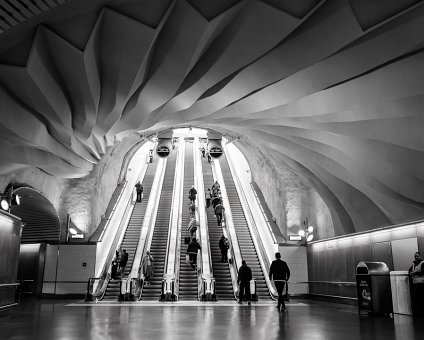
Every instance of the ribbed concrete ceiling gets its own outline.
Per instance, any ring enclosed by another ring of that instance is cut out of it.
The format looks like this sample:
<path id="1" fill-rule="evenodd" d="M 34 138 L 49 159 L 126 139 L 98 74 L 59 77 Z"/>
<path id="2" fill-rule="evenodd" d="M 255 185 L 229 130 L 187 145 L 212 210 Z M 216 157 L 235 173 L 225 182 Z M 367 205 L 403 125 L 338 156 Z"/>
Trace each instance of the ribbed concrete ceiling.
<path id="1" fill-rule="evenodd" d="M 359 230 L 356 226 L 392 224 L 424 217 L 424 156 L 424 114 L 424 6 L 422 1 L 406 0 L 369 1 L 363 0 L 306 0 L 300 1 L 260 0 L 94 1 L 16 1 L 0 2 L 2 10 L 9 4 L 8 14 L 2 20 L 19 15 L 23 18 L 4 28 L 0 36 L 0 97 L 1 109 L 0 132 L 0 176 L 29 167 L 36 167 L 54 176 L 72 178 L 86 176 L 114 141 L 114 136 L 129 130 L 154 130 L 189 124 L 252 137 L 296 172 L 308 178 L 338 213 L 345 232 Z M 42 8 L 41 3 L 50 7 L 29 17 L 19 6 L 25 4 Z"/>

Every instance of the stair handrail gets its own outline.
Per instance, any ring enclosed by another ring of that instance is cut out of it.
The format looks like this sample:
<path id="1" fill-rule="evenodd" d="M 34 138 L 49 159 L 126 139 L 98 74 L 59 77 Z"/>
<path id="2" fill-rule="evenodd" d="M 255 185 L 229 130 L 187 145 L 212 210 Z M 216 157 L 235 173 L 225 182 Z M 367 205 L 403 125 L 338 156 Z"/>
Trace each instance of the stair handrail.
<path id="1" fill-rule="evenodd" d="M 236 300 L 237 298 L 238 284 L 237 279 L 238 273 L 238 269 L 241 265 L 242 258 L 236 231 L 235 230 L 233 221 L 232 216 L 229 212 L 231 212 L 231 207 L 229 203 L 227 192 L 221 169 L 220 162 L 218 159 L 214 159 L 212 163 L 212 169 L 214 180 L 220 183 L 221 191 L 221 195 L 223 200 L 223 204 L 225 209 L 223 215 L 226 227 L 226 229 L 223 228 L 228 236 L 230 242 L 231 248 L 231 255 L 232 261 L 229 260 L 229 265 L 233 288 L 234 296 Z"/>
<path id="2" fill-rule="evenodd" d="M 235 260 L 235 256 L 232 238 L 231 239 L 231 235 L 226 227 L 227 226 L 226 217 L 226 213 L 224 210 L 222 218 L 223 235 L 229 240 L 230 248 L 229 247 L 230 254 L 226 257 L 228 257 L 228 263 L 232 280 L 234 298 L 237 300 L 237 289 L 239 289 L 237 279 L 238 275 L 238 271 L 237 264 Z"/>
<path id="3" fill-rule="evenodd" d="M 164 269 L 165 267 L 165 275 L 166 285 L 165 298 L 169 301 L 176 301 L 178 298 L 178 294 L 176 291 L 176 281 L 179 277 L 180 251 L 181 236 L 183 193 L 183 188 L 184 182 L 183 173 L 185 172 L 179 170 L 184 167 L 184 162 L 185 148 L 181 147 L 184 141 L 180 139 L 180 147 L 178 147 L 177 155 L 176 159 L 172 201 L 171 206 L 171 210 L 165 262 Z"/>
<path id="4" fill-rule="evenodd" d="M 245 215 L 247 224 L 249 228 L 252 238 L 253 243 L 257 251 L 258 258 L 260 263 L 269 292 L 272 299 L 277 299 L 278 295 L 272 284 L 272 283 L 269 277 L 270 260 L 269 259 L 266 251 L 263 244 L 249 204 L 237 173 L 234 169 L 229 157 L 227 157 L 227 150 L 224 146 L 224 150 L 230 170 L 231 174 L 233 178 L 240 201 L 243 210 Z"/>
<path id="5" fill-rule="evenodd" d="M 198 297 L 200 301 L 202 298 L 201 294 L 210 294 L 210 292 L 201 292 L 203 289 L 203 280 L 207 280 L 207 286 L 210 287 L 213 276 L 212 260 L 211 255 L 206 208 L 202 163 L 201 162 L 201 154 L 199 146 L 199 140 L 197 136 L 193 143 L 194 179 L 194 183 L 197 190 L 197 196 L 198 208 L 196 212 L 197 216 L 196 220 L 199 221 L 200 226 L 198 229 L 198 233 L 200 237 L 201 247 L 201 254 L 200 259 L 198 262 L 198 269 L 200 264 L 200 269 L 198 283 L 199 296 Z"/>

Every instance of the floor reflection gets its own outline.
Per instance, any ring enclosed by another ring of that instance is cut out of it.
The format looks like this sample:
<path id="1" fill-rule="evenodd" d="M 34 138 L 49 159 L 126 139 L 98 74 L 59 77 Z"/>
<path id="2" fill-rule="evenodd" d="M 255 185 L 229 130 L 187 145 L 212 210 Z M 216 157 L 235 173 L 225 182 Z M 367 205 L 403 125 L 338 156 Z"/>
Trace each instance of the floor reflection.
<path id="1" fill-rule="evenodd" d="M 28 300 L 24 302 L 8 315 L 0 316 L 0 339 L 112 339 L 201 339 L 210 340 L 226 339 L 230 340 L 269 339 L 293 339 L 300 340 L 341 339 L 345 340 L 356 339 L 422 339 L 424 319 L 396 315 L 392 318 L 381 316 L 359 316 L 356 307 L 337 304 L 312 301 L 291 302 L 286 313 L 278 312 L 274 304 L 252 304 L 252 306 L 233 304 L 171 304 L 129 304 L 91 305 L 77 304 L 69 305 L 67 301 Z"/>

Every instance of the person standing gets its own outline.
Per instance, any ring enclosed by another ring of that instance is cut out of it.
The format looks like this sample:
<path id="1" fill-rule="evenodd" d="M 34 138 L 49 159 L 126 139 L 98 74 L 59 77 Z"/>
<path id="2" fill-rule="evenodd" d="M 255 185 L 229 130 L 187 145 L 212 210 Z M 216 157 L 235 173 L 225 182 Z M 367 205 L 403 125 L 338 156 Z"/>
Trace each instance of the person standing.
<path id="1" fill-rule="evenodd" d="M 197 190 L 196 190 L 194 185 L 193 184 L 190 190 L 189 189 L 189 194 L 188 196 L 190 200 L 194 205 L 195 203 L 197 192 Z"/>
<path id="2" fill-rule="evenodd" d="M 195 236 L 197 230 L 198 224 L 198 223 L 194 217 L 191 217 L 187 230 L 190 234 L 190 238 L 196 237 Z"/>
<path id="3" fill-rule="evenodd" d="M 281 255 L 278 251 L 275 255 L 276 260 L 273 261 L 270 267 L 269 276 L 270 280 L 274 279 L 274 283 L 278 294 L 278 300 L 277 309 L 283 311 L 287 310 L 284 301 L 283 293 L 285 284 L 286 284 L 290 277 L 290 271 L 288 266 L 286 262 L 281 259 Z"/>
<path id="4" fill-rule="evenodd" d="M 205 155 L 205 149 L 203 146 L 201 149 L 202 156 L 204 159 Z"/>
<path id="5" fill-rule="evenodd" d="M 205 193 L 206 204 L 206 208 L 209 208 L 210 207 L 212 196 L 211 191 L 208 187 L 206 194 Z"/>
<path id="6" fill-rule="evenodd" d="M 209 153 L 207 153 L 207 157 L 208 163 L 211 163 L 211 157 Z"/>
<path id="7" fill-rule="evenodd" d="M 141 202 L 143 191 L 143 187 L 140 181 L 138 181 L 135 186 L 136 187 L 137 197 L 136 201 L 139 202 Z"/>
<path id="8" fill-rule="evenodd" d="M 421 256 L 420 252 L 415 252 L 414 256 L 414 260 L 411 267 L 409 269 L 409 274 L 410 278 L 412 294 L 412 308 L 414 316 L 418 316 L 423 314 L 424 310 L 423 302 L 424 296 L 424 261 Z"/>
<path id="9" fill-rule="evenodd" d="M 228 262 L 228 258 L 229 240 L 223 235 L 222 235 L 219 242 L 219 247 L 221 251 L 221 261 L 222 263 L 226 263 Z"/>
<path id="10" fill-rule="evenodd" d="M 202 249 L 201 248 L 200 245 L 197 241 L 195 237 L 194 236 L 188 246 L 187 251 L 188 256 L 189 254 L 189 258 L 191 265 L 191 266 L 195 271 L 196 269 L 197 264 L 197 260 L 198 250 Z"/>
<path id="11" fill-rule="evenodd" d="M 221 226 L 222 218 L 223 211 L 225 211 L 225 209 L 220 201 L 215 207 L 215 213 L 217 220 L 217 224 Z"/>
<path id="12" fill-rule="evenodd" d="M 239 269 L 237 281 L 239 285 L 239 303 L 242 304 L 244 294 L 246 297 L 249 305 L 251 304 L 250 283 L 252 279 L 252 273 L 251 269 L 247 265 L 245 260 L 242 260 L 242 265 Z"/>
<path id="13" fill-rule="evenodd" d="M 120 269 L 121 278 L 125 277 L 124 276 L 125 270 L 126 265 L 128 261 L 128 254 L 124 248 L 122 251 L 122 255 L 119 261 Z"/>
<path id="14" fill-rule="evenodd" d="M 154 272 L 154 266 L 153 264 L 154 260 L 152 256 L 150 255 L 150 251 L 146 251 L 146 253 L 142 260 L 143 276 L 144 274 L 145 281 L 144 285 L 150 285 L 150 278 L 153 276 Z"/>

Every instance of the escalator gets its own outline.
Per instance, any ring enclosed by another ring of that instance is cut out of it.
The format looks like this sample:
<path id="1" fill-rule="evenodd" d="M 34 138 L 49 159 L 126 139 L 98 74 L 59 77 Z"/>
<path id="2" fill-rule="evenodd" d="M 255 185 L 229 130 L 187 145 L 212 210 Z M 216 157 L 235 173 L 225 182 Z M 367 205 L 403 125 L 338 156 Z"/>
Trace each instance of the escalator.
<path id="1" fill-rule="evenodd" d="M 234 300 L 234 293 L 232 284 L 232 280 L 228 263 L 221 263 L 221 252 L 219 246 L 219 241 L 223 232 L 222 227 L 216 224 L 217 222 L 212 205 L 206 209 L 208 225 L 209 236 L 211 256 L 212 261 L 213 275 L 215 279 L 215 291 L 217 300 Z M 211 188 L 214 182 L 211 164 L 208 162 L 206 157 L 202 157 L 202 163 L 204 186 L 205 193 Z"/>
<path id="2" fill-rule="evenodd" d="M 224 180 L 232 215 L 234 226 L 239 244 L 242 259 L 246 261 L 247 265 L 251 268 L 253 277 L 256 281 L 256 293 L 259 299 L 270 299 L 270 295 L 258 257 L 243 210 L 229 166 L 229 165 L 224 153 L 220 159 L 221 170 Z"/>
<path id="3" fill-rule="evenodd" d="M 162 281 L 164 277 L 164 268 L 167 249 L 169 228 L 171 207 L 172 201 L 174 183 L 176 160 L 177 152 L 171 152 L 168 157 L 158 209 L 150 248 L 150 253 L 154 260 L 154 274 L 150 280 L 150 285 L 144 286 L 142 295 L 140 299 L 143 301 L 150 300 L 159 300 L 161 293 Z"/>
<path id="4" fill-rule="evenodd" d="M 186 230 L 190 219 L 190 215 L 188 207 L 190 202 L 188 198 L 188 193 L 191 187 L 194 183 L 194 173 L 193 150 L 193 144 L 186 141 L 184 145 L 185 149 L 184 172 L 183 198 L 182 217 L 181 244 L 180 253 L 179 287 L 179 300 L 198 300 L 198 294 L 197 271 L 193 270 L 190 264 L 186 264 L 186 258 L 187 244 L 184 244 L 184 238 L 187 234 Z M 200 201 L 196 198 L 196 205 Z"/>
<path id="5" fill-rule="evenodd" d="M 141 202 L 136 202 L 130 219 L 122 241 L 122 249 L 125 249 L 129 254 L 127 263 L 124 274 L 124 277 L 128 277 L 131 270 L 134 259 L 134 257 L 139 240 L 142 226 L 150 193 L 157 167 L 158 162 L 156 159 L 153 163 L 148 165 L 143 181 L 143 198 Z M 103 297 L 103 300 L 116 300 L 120 293 L 120 285 L 121 279 L 110 279 L 106 291 Z"/>

